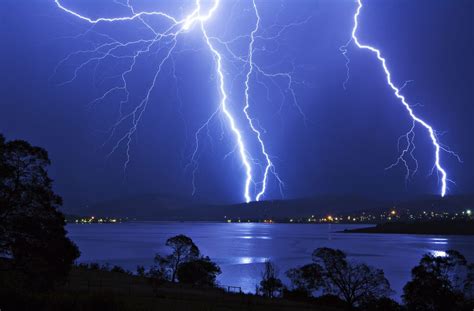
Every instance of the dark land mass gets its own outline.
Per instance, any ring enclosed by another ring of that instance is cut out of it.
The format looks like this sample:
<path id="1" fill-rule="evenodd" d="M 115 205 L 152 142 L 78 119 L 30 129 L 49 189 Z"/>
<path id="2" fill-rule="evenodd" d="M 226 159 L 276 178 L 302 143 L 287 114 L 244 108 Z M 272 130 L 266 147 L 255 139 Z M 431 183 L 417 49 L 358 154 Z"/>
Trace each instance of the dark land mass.
<path id="1" fill-rule="evenodd" d="M 376 233 L 399 234 L 419 234 L 442 235 L 474 235 L 474 221 L 448 221 L 432 221 L 428 222 L 414 222 L 410 223 L 398 222 L 394 222 L 381 224 L 371 227 L 348 230 L 348 229 L 341 232 L 350 233 Z"/>
<path id="2" fill-rule="evenodd" d="M 287 200 L 277 200 L 228 205 L 211 205 L 191 200 L 185 197 L 179 197 L 167 195 L 149 194 L 102 202 L 82 208 L 69 208 L 65 210 L 66 213 L 102 217 L 108 217 L 127 218 L 137 220 L 162 220 L 185 221 L 223 221 L 225 217 L 234 219 L 239 218 L 243 220 L 250 219 L 265 219 L 284 220 L 290 218 L 314 216 L 319 217 L 337 214 L 346 214 L 360 212 L 370 212 L 375 213 L 395 208 L 399 211 L 407 210 L 414 211 L 441 211 L 456 212 L 468 209 L 474 209 L 474 195 L 459 195 L 442 198 L 438 196 L 424 196 L 412 199 L 396 200 L 381 200 L 351 195 L 330 195 L 311 198 Z"/>
<path id="3" fill-rule="evenodd" d="M 275 311 L 309 310 L 332 311 L 345 310 L 337 306 L 326 306 L 324 302 L 320 302 L 315 306 L 316 301 L 300 302 L 281 299 L 271 299 L 249 294 L 235 293 L 230 293 L 224 288 L 207 288 L 175 283 L 166 283 L 153 286 L 149 279 L 130 274 L 107 271 L 92 271 L 76 267 L 72 271 L 68 282 L 51 292 L 36 293 L 29 295 L 25 293 L 19 293 L 0 291 L 0 301 L 2 301 L 2 310 L 65 310 L 74 311 L 91 310 L 110 311 L 165 310 L 184 311 L 197 310 L 223 310 L 230 311 L 234 310 Z"/>

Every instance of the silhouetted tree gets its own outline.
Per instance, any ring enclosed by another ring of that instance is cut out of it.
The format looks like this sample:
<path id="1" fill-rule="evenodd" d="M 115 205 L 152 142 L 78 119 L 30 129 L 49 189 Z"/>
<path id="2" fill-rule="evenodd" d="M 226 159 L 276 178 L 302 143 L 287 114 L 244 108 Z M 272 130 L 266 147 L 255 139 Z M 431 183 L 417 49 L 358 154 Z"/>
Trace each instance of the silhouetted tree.
<path id="1" fill-rule="evenodd" d="M 47 168 L 50 164 L 47 152 L 42 148 L 31 146 L 28 142 L 20 140 L 6 142 L 4 137 L 0 135 L 0 257 L 5 258 L 4 262 L 10 262 L 14 271 L 22 275 L 26 279 L 26 284 L 44 289 L 49 288 L 57 281 L 63 280 L 68 273 L 74 260 L 80 255 L 76 246 L 66 236 L 64 216 L 58 209 L 62 202 L 61 198 L 52 191 L 52 182 L 47 173 Z"/>
<path id="2" fill-rule="evenodd" d="M 312 256 L 314 263 L 320 265 L 322 273 L 323 283 L 323 288 L 325 293 L 335 295 L 346 301 L 352 307 L 370 300 L 376 300 L 391 294 L 391 290 L 388 280 L 385 278 L 383 270 L 373 268 L 365 264 L 353 263 L 347 261 L 346 256 L 342 251 L 329 248 L 319 248 L 314 251 Z"/>
<path id="3" fill-rule="evenodd" d="M 172 272 L 171 277 L 171 281 L 175 283 L 177 271 L 180 264 L 193 260 L 199 257 L 200 253 L 199 249 L 194 243 L 191 238 L 184 235 L 179 235 L 174 237 L 170 238 L 166 241 L 166 245 L 172 249 L 172 254 L 168 257 L 170 265 Z"/>
<path id="4" fill-rule="evenodd" d="M 194 243 L 191 238 L 184 235 L 178 235 L 168 239 L 166 242 L 166 246 L 170 247 L 172 250 L 172 254 L 164 256 L 159 254 L 156 255 L 154 261 L 156 265 L 152 268 L 156 275 L 159 275 L 165 279 L 175 282 L 179 266 L 183 263 L 191 261 L 199 258 L 200 252 L 198 248 Z"/>
<path id="5" fill-rule="evenodd" d="M 110 270 L 110 272 L 121 273 L 127 273 L 127 272 L 123 267 L 116 265 L 114 265 Z"/>
<path id="6" fill-rule="evenodd" d="M 322 268 L 320 265 L 312 263 L 313 264 L 308 264 L 298 268 L 294 268 L 287 271 L 286 274 L 290 280 L 292 285 L 292 289 L 295 293 L 299 293 L 302 295 L 307 297 L 312 295 L 313 292 L 321 288 L 323 284 L 323 273 Z"/>
<path id="7" fill-rule="evenodd" d="M 403 299 L 406 305 L 409 310 L 424 310 L 429 311 L 441 310 L 445 311 L 454 310 L 472 309 L 473 305 L 472 301 L 469 302 L 473 295 L 472 291 L 473 285 L 473 266 L 468 264 L 464 256 L 456 251 L 450 250 L 446 252 L 446 256 L 434 256 L 430 254 L 424 255 L 420 261 L 419 265 L 412 269 L 412 280 L 407 283 L 403 290 Z"/>
<path id="8" fill-rule="evenodd" d="M 260 285 L 259 292 L 265 296 L 271 298 L 276 297 L 281 290 L 283 289 L 283 285 L 282 281 L 278 277 L 278 272 L 277 268 L 274 263 L 267 259 L 264 264 L 264 270 L 262 273 L 262 279 Z"/>
<path id="9" fill-rule="evenodd" d="M 137 265 L 136 271 L 138 276 L 143 277 L 144 277 L 146 273 L 145 272 L 145 267 L 141 265 Z"/>
<path id="10" fill-rule="evenodd" d="M 468 263 L 466 277 L 464 281 L 464 294 L 466 298 L 472 301 L 474 300 L 474 263 L 470 263 L 469 265 Z"/>
<path id="11" fill-rule="evenodd" d="M 92 270 L 101 270 L 101 267 L 99 263 L 93 263 L 95 262 L 89 264 L 89 269 Z"/>
<path id="12" fill-rule="evenodd" d="M 171 255 L 167 255 L 165 256 L 158 254 L 156 254 L 154 258 L 154 265 L 149 269 L 148 274 L 147 272 L 148 277 L 155 278 L 160 281 L 171 281 L 171 271 L 173 266 L 172 263 L 171 259 Z"/>
<path id="13" fill-rule="evenodd" d="M 204 286 L 209 286 L 213 287 L 216 286 L 216 280 L 217 276 L 221 273 L 220 267 L 215 263 L 211 261 L 209 257 L 201 257 L 203 258 L 196 259 L 183 263 L 178 267 L 177 276 L 180 283 L 190 284 Z"/>

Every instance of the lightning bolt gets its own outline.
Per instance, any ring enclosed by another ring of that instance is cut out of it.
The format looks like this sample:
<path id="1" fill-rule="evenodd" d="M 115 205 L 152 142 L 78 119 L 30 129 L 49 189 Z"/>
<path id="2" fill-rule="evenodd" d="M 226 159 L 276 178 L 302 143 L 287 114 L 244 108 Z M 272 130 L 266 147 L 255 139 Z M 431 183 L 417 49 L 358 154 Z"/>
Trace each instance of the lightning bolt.
<path id="1" fill-rule="evenodd" d="M 405 97 L 401 94 L 401 90 L 405 87 L 408 81 L 400 88 L 394 84 L 390 70 L 388 68 L 386 59 L 382 56 L 382 52 L 373 46 L 361 43 L 357 35 L 357 31 L 359 26 L 359 18 L 363 5 L 362 0 L 357 0 L 358 7 L 353 17 L 354 25 L 352 29 L 350 40 L 343 46 L 339 48 L 346 60 L 347 76 L 343 84 L 344 90 L 349 79 L 349 68 L 350 60 L 347 55 L 347 48 L 352 41 L 360 49 L 369 51 L 374 54 L 381 65 L 385 74 L 387 85 L 392 89 L 393 93 L 405 108 L 413 122 L 411 127 L 408 132 L 399 138 L 399 147 L 400 145 L 400 140 L 405 139 L 406 145 L 400 154 L 395 163 L 387 168 L 391 168 L 399 164 L 403 164 L 407 170 L 406 177 L 407 181 L 410 175 L 415 173 L 418 167 L 418 163 L 415 158 L 413 153 L 415 149 L 414 141 L 415 135 L 414 129 L 417 124 L 422 126 L 428 133 L 434 150 L 435 159 L 433 169 L 436 171 L 441 182 L 440 193 L 441 197 L 445 197 L 447 190 L 447 183 L 452 182 L 448 177 L 446 170 L 441 163 L 440 155 L 442 151 L 454 156 L 461 161 L 458 155 L 440 143 L 436 132 L 431 125 L 416 115 L 411 105 L 407 101 Z M 407 155 L 411 157 L 415 164 L 415 168 L 412 173 L 407 161 Z"/>
<path id="2" fill-rule="evenodd" d="M 201 34 L 206 47 L 213 60 L 219 98 L 218 107 L 194 133 L 194 149 L 190 157 L 190 161 L 186 167 L 192 167 L 192 195 L 196 192 L 195 178 L 197 173 L 201 134 L 207 129 L 209 138 L 209 124 L 218 116 L 222 116 L 231 132 L 235 141 L 235 149 L 229 153 L 237 152 L 245 175 L 243 187 L 243 195 L 245 202 L 258 201 L 265 195 L 270 173 L 274 176 L 282 192 L 284 184 L 276 171 L 275 166 L 264 142 L 263 135 L 265 131 L 255 117 L 251 116 L 251 101 L 252 79 L 267 88 L 267 96 L 270 92 L 265 83 L 259 80 L 258 76 L 266 78 L 279 88 L 283 99 L 288 94 L 300 114 L 305 118 L 303 111 L 299 105 L 293 86 L 300 83 L 292 77 L 293 72 L 268 72 L 254 61 L 254 53 L 260 50 L 255 47 L 255 40 L 276 40 L 284 31 L 307 22 L 307 20 L 286 25 L 272 25 L 278 30 L 276 34 L 269 36 L 259 35 L 261 19 L 255 0 L 251 0 L 253 10 L 256 18 L 255 25 L 250 34 L 237 37 L 230 42 L 225 42 L 218 38 L 210 36 L 206 24 L 216 13 L 222 0 L 211 0 L 204 9 L 201 0 L 196 0 L 189 13 L 181 19 L 161 11 L 136 11 L 129 0 L 114 0 L 114 3 L 127 9 L 131 13 L 125 16 L 92 18 L 84 15 L 63 5 L 60 0 L 53 0 L 59 9 L 91 25 L 85 32 L 77 37 L 93 34 L 106 41 L 87 50 L 82 50 L 71 53 L 61 60 L 56 67 L 53 75 L 57 74 L 60 67 L 77 59 L 86 58 L 78 64 L 73 71 L 72 77 L 59 84 L 64 85 L 75 81 L 82 69 L 94 65 L 95 71 L 101 62 L 108 59 L 127 62 L 127 66 L 120 74 L 106 78 L 118 79 L 118 83 L 93 100 L 90 104 L 97 104 L 113 96 L 120 96 L 118 117 L 110 129 L 104 145 L 116 136 L 122 126 L 128 125 L 128 129 L 117 140 L 111 149 L 109 156 L 125 145 L 124 172 L 131 161 L 131 141 L 137 131 L 139 123 L 148 107 L 153 92 L 157 86 L 158 80 L 166 63 L 171 63 L 173 77 L 177 83 L 173 54 L 178 53 L 178 38 L 192 30 L 198 30 Z M 238 124 L 238 119 L 234 113 L 235 107 L 230 107 L 228 87 L 224 72 L 224 56 L 217 46 L 223 47 L 233 60 L 244 64 L 244 100 L 242 113 L 249 129 L 258 143 L 260 153 L 265 162 L 261 163 L 252 156 L 244 139 L 245 128 Z M 151 82 L 146 84 L 144 96 L 133 105 L 129 83 L 130 77 L 141 58 L 151 54 L 157 55 L 160 59 L 155 68 Z M 133 41 L 121 41 L 110 36 L 95 31 L 94 27 L 98 24 L 109 23 L 124 23 L 133 22 L 141 23 L 149 34 Z M 232 51 L 230 44 L 241 39 L 249 39 L 247 56 L 240 56 Z M 161 19 L 168 24 L 160 31 L 147 20 L 151 17 Z M 262 168 L 261 177 L 255 176 L 254 165 Z M 284 89 L 279 86 L 279 81 L 286 81 Z"/>
<path id="3" fill-rule="evenodd" d="M 246 173 L 244 196 L 247 203 L 251 201 L 249 190 L 252 179 L 252 170 L 251 165 L 248 158 L 247 151 L 244 144 L 241 132 L 237 127 L 235 120 L 231 113 L 228 109 L 227 102 L 227 94 L 225 88 L 224 75 L 222 71 L 222 56 L 213 45 L 207 33 L 204 23 L 201 23 L 201 28 L 208 46 L 215 58 L 219 80 L 219 88 L 221 95 L 221 100 L 220 105 L 222 108 L 222 110 L 228 120 L 230 127 L 236 138 L 240 156 Z"/>
<path id="4" fill-rule="evenodd" d="M 252 31 L 250 35 L 250 41 L 248 53 L 248 58 L 249 68 L 246 75 L 245 84 L 245 105 L 243 110 L 245 115 L 252 130 L 256 134 L 261 150 L 261 152 L 264 156 L 266 162 L 264 170 L 263 177 L 261 183 L 261 190 L 257 193 L 256 197 L 256 201 L 259 201 L 265 192 L 269 173 L 272 169 L 272 171 L 281 185 L 282 183 L 281 179 L 278 176 L 274 169 L 274 166 L 266 149 L 264 143 L 262 139 L 262 134 L 256 127 L 252 118 L 249 113 L 250 103 L 249 95 L 250 89 L 250 79 L 254 71 L 255 66 L 254 61 L 254 52 L 255 36 L 259 29 L 260 23 L 260 15 L 254 0 L 252 2 L 256 17 L 256 22 L 255 27 Z"/>
<path id="5" fill-rule="evenodd" d="M 269 29 L 275 29 L 275 34 L 261 34 L 261 16 L 255 0 L 252 0 L 252 5 L 255 16 L 255 24 L 249 35 L 236 37 L 229 41 L 223 41 L 218 38 L 211 38 L 222 45 L 230 56 L 231 61 L 243 63 L 246 69 L 244 74 L 245 78 L 244 85 L 244 106 L 243 111 L 248 124 L 251 130 L 255 135 L 264 163 L 260 163 L 253 159 L 252 160 L 254 164 L 262 168 L 262 177 L 257 181 L 253 180 L 252 183 L 256 188 L 261 187 L 256 191 L 255 200 L 260 201 L 266 193 L 270 173 L 274 177 L 279 187 L 282 198 L 285 184 L 278 174 L 274 164 L 265 144 L 263 136 L 266 131 L 262 127 L 258 119 L 250 114 L 251 102 L 252 80 L 255 80 L 255 85 L 260 85 L 266 89 L 267 97 L 267 101 L 272 102 L 269 98 L 270 90 L 266 83 L 261 78 L 267 79 L 270 83 L 278 88 L 283 99 L 280 109 L 281 110 L 286 97 L 289 97 L 297 111 L 306 123 L 306 117 L 298 102 L 294 86 L 298 84 L 305 84 L 293 78 L 294 68 L 293 63 L 293 70 L 284 72 L 270 72 L 255 62 L 255 54 L 266 50 L 264 46 L 258 48 L 255 46 L 257 39 L 263 42 L 270 41 L 275 42 L 285 32 L 294 27 L 300 26 L 307 23 L 312 17 L 309 17 L 304 20 L 282 25 L 273 24 Z M 230 46 L 234 43 L 242 39 L 249 39 L 248 50 L 245 56 L 240 56 L 235 53 Z M 285 88 L 279 85 L 280 81 L 284 81 Z"/>
<path id="6" fill-rule="evenodd" d="M 176 47 L 178 36 L 188 31 L 195 25 L 200 29 L 206 43 L 215 61 L 220 99 L 219 106 L 226 118 L 237 143 L 240 157 L 246 175 L 244 197 L 246 202 L 250 202 L 251 198 L 249 190 L 252 179 L 252 169 L 245 143 L 237 123 L 228 106 L 228 99 L 222 65 L 222 57 L 211 41 L 206 28 L 206 22 L 211 19 L 220 4 L 220 0 L 214 0 L 205 14 L 202 13 L 201 0 L 196 0 L 194 10 L 184 18 L 179 20 L 172 16 L 160 11 L 149 11 L 135 12 L 129 0 L 126 4 L 133 14 L 129 16 L 108 18 L 102 17 L 95 19 L 90 18 L 65 7 L 58 0 L 54 0 L 58 8 L 74 16 L 91 24 L 104 22 L 112 23 L 139 20 L 153 33 L 154 37 L 150 39 L 143 39 L 123 43 L 113 40 L 109 43 L 103 44 L 90 51 L 81 51 L 77 53 L 85 53 L 92 52 L 100 55 L 87 60 L 75 69 L 73 78 L 67 82 L 73 81 L 77 76 L 78 71 L 92 62 L 102 60 L 108 57 L 132 59 L 130 66 L 121 74 L 122 86 L 111 88 L 95 101 L 100 101 L 116 91 L 125 91 L 126 98 L 121 102 L 121 106 L 129 101 L 129 93 L 127 83 L 127 75 L 132 72 L 140 55 L 150 52 L 151 48 L 163 40 L 167 39 L 168 48 L 158 66 L 151 84 L 148 88 L 145 96 L 140 102 L 130 113 L 120 116 L 112 130 L 112 136 L 117 127 L 125 121 L 130 119 L 132 124 L 130 129 L 117 143 L 112 149 L 111 153 L 115 152 L 124 141 L 126 145 L 126 160 L 123 167 L 126 168 L 130 160 L 130 143 L 133 135 L 136 131 L 139 122 L 149 103 L 151 94 L 156 86 L 157 80 L 165 63 L 169 60 Z M 172 24 L 163 32 L 158 32 L 142 18 L 146 16 L 156 16 L 168 20 Z M 118 56 L 114 54 L 119 48 L 141 45 L 132 56 Z M 198 136 L 203 127 L 201 127 L 196 134 Z M 204 125 L 210 123 L 210 118 Z M 70 55 L 65 60 L 70 59 Z"/>

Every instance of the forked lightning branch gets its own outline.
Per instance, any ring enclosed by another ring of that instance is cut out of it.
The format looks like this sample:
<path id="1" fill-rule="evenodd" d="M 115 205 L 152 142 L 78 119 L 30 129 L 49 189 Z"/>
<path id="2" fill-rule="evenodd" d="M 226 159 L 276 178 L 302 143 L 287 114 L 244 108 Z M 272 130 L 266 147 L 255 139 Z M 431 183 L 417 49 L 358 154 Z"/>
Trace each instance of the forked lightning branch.
<path id="1" fill-rule="evenodd" d="M 151 53 L 152 49 L 160 44 L 164 44 L 166 48 L 153 72 L 152 81 L 146 83 L 146 91 L 131 111 L 121 113 L 111 131 L 114 136 L 116 128 L 128 121 L 131 125 L 124 134 L 119 137 L 111 152 L 115 152 L 119 147 L 125 146 L 126 158 L 124 170 L 130 162 L 131 150 L 131 142 L 139 124 L 150 103 L 152 93 L 157 89 L 157 82 L 165 64 L 171 62 L 180 38 L 193 30 L 199 32 L 207 49 L 208 54 L 212 59 L 217 83 L 216 90 L 218 96 L 217 109 L 195 133 L 195 147 L 191 157 L 193 194 L 196 190 L 195 178 L 198 165 L 199 145 L 200 136 L 218 114 L 223 117 L 232 135 L 236 153 L 244 173 L 242 196 L 246 202 L 258 201 L 264 198 L 268 189 L 269 179 L 271 175 L 281 190 L 284 184 L 277 172 L 265 142 L 264 133 L 256 117 L 252 116 L 250 94 L 255 83 L 262 83 L 251 79 L 257 74 L 268 79 L 284 84 L 285 91 L 290 94 L 293 102 L 303 116 L 293 87 L 296 82 L 291 71 L 268 72 L 254 61 L 255 43 L 258 38 L 269 40 L 277 39 L 272 37 L 265 38 L 260 35 L 261 17 L 256 0 L 249 0 L 249 7 L 253 10 L 254 20 L 251 30 L 245 37 L 249 39 L 245 57 L 236 55 L 229 47 L 229 43 L 211 35 L 208 23 L 218 14 L 225 14 L 221 0 L 204 1 L 195 0 L 189 12 L 180 18 L 161 11 L 136 11 L 130 0 L 115 3 L 127 9 L 130 13 L 124 16 L 92 18 L 66 6 L 59 0 L 53 0 L 58 8 L 76 18 L 90 24 L 140 22 L 151 35 L 132 41 L 121 42 L 109 37 L 107 42 L 99 45 L 93 49 L 74 52 L 61 61 L 59 65 L 66 63 L 72 56 L 82 53 L 95 53 L 96 56 L 89 58 L 75 68 L 71 79 L 63 82 L 68 83 L 75 80 L 80 70 L 93 62 L 99 62 L 108 58 L 128 59 L 128 66 L 120 75 L 119 84 L 107 90 L 95 100 L 99 101 L 120 92 L 125 98 L 119 103 L 121 107 L 130 101 L 129 79 L 140 57 Z M 440 180 L 440 195 L 445 196 L 448 189 L 448 174 L 442 163 L 442 154 L 447 153 L 459 157 L 440 143 L 436 132 L 429 123 L 418 116 L 401 92 L 402 87 L 397 87 L 393 80 L 386 60 L 379 49 L 363 43 L 357 35 L 360 15 L 363 7 L 362 0 L 357 0 L 357 5 L 353 20 L 354 24 L 349 42 L 340 48 L 347 61 L 349 80 L 349 65 L 348 48 L 352 44 L 373 54 L 380 65 L 385 74 L 387 85 L 406 110 L 413 123 L 407 134 L 402 137 L 406 144 L 394 165 L 404 165 L 407 171 L 406 178 L 417 172 L 418 164 L 413 154 L 414 148 L 415 125 L 425 129 L 434 151 L 434 161 L 433 168 Z M 232 56 L 233 60 L 243 64 L 245 81 L 242 86 L 244 101 L 237 106 L 230 100 L 228 89 L 231 83 L 226 78 L 223 52 Z M 149 22 L 150 18 L 158 19 L 168 22 L 167 26 L 157 30 L 155 25 Z M 249 147 L 251 141 L 256 141 L 258 148 L 252 153 Z M 303 23 L 307 21 L 286 25 L 282 29 Z M 415 165 L 413 169 L 409 164 L 410 158 Z M 243 118 L 245 123 L 237 122 Z M 236 110 L 241 115 L 235 116 Z M 132 52 L 123 54 L 127 50 Z"/>

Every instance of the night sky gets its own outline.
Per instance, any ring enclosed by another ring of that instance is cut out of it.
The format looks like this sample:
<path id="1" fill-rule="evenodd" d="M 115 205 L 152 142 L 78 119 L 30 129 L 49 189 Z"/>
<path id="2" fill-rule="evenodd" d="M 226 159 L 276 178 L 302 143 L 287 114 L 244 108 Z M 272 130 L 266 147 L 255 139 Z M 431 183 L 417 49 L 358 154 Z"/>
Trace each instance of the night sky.
<path id="1" fill-rule="evenodd" d="M 214 64 L 198 30 L 181 36 L 173 68 L 171 62 L 165 65 L 131 144 L 131 161 L 124 173 L 125 149 L 123 145 L 108 156 L 127 126 L 118 127 L 116 135 L 109 140 L 108 131 L 117 118 L 119 97 L 114 95 L 105 101 L 89 104 L 114 84 L 114 78 L 123 67 L 119 61 L 107 60 L 97 66 L 92 64 L 79 71 L 76 79 L 65 85 L 59 85 L 73 76 L 77 58 L 55 69 L 62 59 L 73 51 L 90 49 L 105 38 L 98 33 L 125 40 L 135 40 L 145 33 L 143 25 L 128 23 L 98 25 L 87 35 L 79 36 L 91 26 L 58 9 L 52 0 L 3 0 L 0 16 L 2 42 L 0 49 L 0 131 L 9 139 L 25 139 L 48 150 L 53 164 L 50 170 L 57 190 L 65 199 L 66 206 L 78 206 L 104 200 L 146 193 L 160 193 L 187 197 L 192 193 L 191 171 L 185 169 L 194 148 L 194 133 L 217 107 L 218 97 Z M 279 175 L 285 183 L 284 198 L 294 198 L 330 194 L 357 194 L 383 198 L 398 198 L 439 192 L 438 179 L 430 174 L 433 163 L 433 152 L 426 131 L 419 127 L 416 131 L 416 156 L 420 164 L 418 172 L 407 185 L 403 167 L 385 170 L 397 157 L 397 139 L 410 128 L 411 122 L 406 112 L 386 84 L 382 69 L 372 54 L 349 45 L 350 75 L 346 90 L 341 86 L 346 77 L 345 61 L 339 50 L 350 38 L 356 2 L 351 0 L 323 1 L 315 0 L 257 1 L 262 21 L 262 33 L 270 35 L 278 32 L 283 24 L 306 21 L 283 32 L 277 41 L 256 41 L 255 62 L 272 72 L 294 70 L 295 90 L 304 118 L 295 106 L 288 93 L 281 93 L 286 81 L 267 83 L 268 89 L 254 79 L 251 88 L 251 113 L 265 130 L 264 138 Z M 454 184 L 449 185 L 449 194 L 473 193 L 474 187 L 474 144 L 471 136 L 474 132 L 474 2 L 469 0 L 366 0 L 360 19 L 359 39 L 383 50 L 396 84 L 400 86 L 407 80 L 414 80 L 402 91 L 417 113 L 442 134 L 440 140 L 461 156 L 463 164 L 448 154 L 442 154 L 442 162 Z M 196 198 L 206 202 L 242 202 L 244 172 L 237 154 L 232 152 L 235 142 L 224 119 L 215 118 L 201 137 L 199 165 L 196 177 Z M 224 1 L 208 27 L 211 34 L 225 41 L 251 32 L 255 22 L 250 1 Z M 237 116 L 243 105 L 242 66 L 224 59 L 230 105 Z M 117 16 L 125 12 L 111 0 L 64 0 L 66 4 L 88 16 Z M 137 102 L 157 65 L 159 54 L 145 58 L 130 77 L 131 99 Z M 135 1 L 137 8 L 159 9 L 178 15 L 189 7 L 190 1 L 160 1 Z M 275 178 L 270 178 L 266 199 L 281 198 Z M 248 41 L 244 40 L 234 48 L 244 54 Z M 249 148 L 256 153 L 257 144 L 249 137 Z"/>

